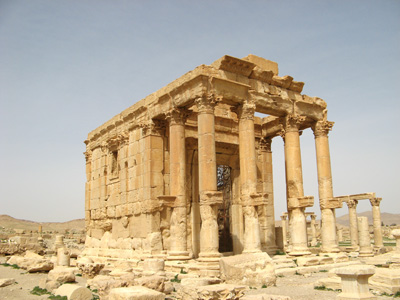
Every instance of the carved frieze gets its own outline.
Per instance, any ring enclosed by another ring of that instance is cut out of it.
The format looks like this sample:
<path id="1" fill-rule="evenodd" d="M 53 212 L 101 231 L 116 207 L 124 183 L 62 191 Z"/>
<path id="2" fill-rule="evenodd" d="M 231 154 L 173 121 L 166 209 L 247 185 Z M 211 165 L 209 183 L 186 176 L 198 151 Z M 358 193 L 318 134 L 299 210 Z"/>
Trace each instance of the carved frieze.
<path id="1" fill-rule="evenodd" d="M 311 207 L 314 205 L 314 197 L 312 196 L 303 196 L 305 197 L 291 198 L 288 199 L 288 203 L 287 205 L 288 209 L 300 208 Z"/>
<path id="2" fill-rule="evenodd" d="M 328 199 L 320 199 L 320 208 L 323 209 L 332 209 L 341 208 L 342 206 L 342 200 L 338 198 L 330 198 Z"/>
<path id="3" fill-rule="evenodd" d="M 237 114 L 238 118 L 238 119 L 245 120 L 254 120 L 254 115 L 256 107 L 256 105 L 254 101 L 250 100 L 245 100 L 242 104 L 236 107 L 233 107 L 231 110 Z"/>

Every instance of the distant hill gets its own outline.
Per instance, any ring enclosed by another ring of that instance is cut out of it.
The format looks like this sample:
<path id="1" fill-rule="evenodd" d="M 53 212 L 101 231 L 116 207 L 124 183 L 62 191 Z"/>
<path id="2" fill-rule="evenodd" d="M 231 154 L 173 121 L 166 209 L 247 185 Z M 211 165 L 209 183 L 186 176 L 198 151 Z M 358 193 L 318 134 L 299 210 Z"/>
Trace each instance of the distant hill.
<path id="1" fill-rule="evenodd" d="M 3 227 L 7 229 L 23 229 L 29 231 L 37 231 L 40 225 L 42 225 L 42 231 L 62 231 L 67 229 L 72 230 L 84 230 L 85 226 L 85 222 L 84 219 L 78 219 L 66 222 L 43 222 L 43 223 L 25 220 L 16 219 L 10 216 L 6 215 L 0 215 L 0 227 Z"/>
<path id="2" fill-rule="evenodd" d="M 400 225 L 400 214 L 382 213 L 381 214 L 381 219 L 384 224 L 384 225 L 388 225 L 395 224 Z M 343 216 L 336 218 L 337 223 L 345 226 L 349 226 L 349 216 L 348 214 Z M 372 224 L 373 220 L 372 215 L 372 211 L 365 211 L 367 212 L 357 213 L 358 216 L 364 216 L 368 218 L 369 225 L 370 224 Z"/>

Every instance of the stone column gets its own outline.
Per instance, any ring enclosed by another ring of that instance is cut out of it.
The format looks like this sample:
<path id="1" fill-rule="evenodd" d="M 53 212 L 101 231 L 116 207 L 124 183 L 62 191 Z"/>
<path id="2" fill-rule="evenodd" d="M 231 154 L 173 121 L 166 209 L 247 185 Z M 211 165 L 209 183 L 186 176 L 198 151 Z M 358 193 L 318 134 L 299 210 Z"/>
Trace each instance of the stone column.
<path id="1" fill-rule="evenodd" d="M 337 232 L 338 238 L 338 242 L 343 242 L 343 230 L 342 228 L 338 228 Z"/>
<path id="2" fill-rule="evenodd" d="M 173 208 L 171 214 L 170 229 L 171 235 L 170 250 L 168 253 L 170 259 L 189 259 L 189 254 L 187 250 L 187 210 L 186 183 L 186 160 L 185 137 L 185 130 L 186 112 L 180 109 L 174 108 L 168 112 L 167 117 L 169 124 L 170 170 L 170 195 L 175 197 Z"/>
<path id="3" fill-rule="evenodd" d="M 371 242 L 369 232 L 368 218 L 366 217 L 358 217 L 358 223 L 359 243 L 359 248 L 360 246 L 359 255 L 361 257 L 370 256 L 374 256 L 373 251 L 371 246 Z"/>
<path id="4" fill-rule="evenodd" d="M 240 167 L 240 178 L 241 202 L 243 207 L 244 223 L 244 249 L 242 253 L 261 252 L 260 231 L 258 216 L 255 203 L 261 195 L 257 194 L 256 186 L 257 184 L 257 171 L 255 146 L 254 121 L 255 103 L 250 101 L 246 101 L 237 109 L 237 113 L 239 120 L 239 145 Z"/>
<path id="5" fill-rule="evenodd" d="M 373 223 L 374 235 L 374 243 L 376 248 L 382 248 L 383 246 L 383 242 L 382 231 L 381 222 L 380 203 L 382 199 L 383 198 L 372 198 L 371 197 L 370 202 L 372 206 Z"/>
<path id="6" fill-rule="evenodd" d="M 348 207 L 349 213 L 349 220 L 350 232 L 351 244 L 354 250 L 358 252 L 359 246 L 358 228 L 357 217 L 356 209 L 358 202 L 359 201 L 350 199 L 346 202 Z"/>
<path id="7" fill-rule="evenodd" d="M 308 247 L 306 224 L 305 208 L 313 205 L 313 197 L 304 197 L 302 172 L 301 153 L 300 149 L 299 128 L 301 122 L 306 119 L 303 117 L 292 115 L 287 115 L 284 120 L 284 131 L 285 155 L 287 198 L 287 202 L 291 242 L 290 249 L 291 247 L 290 255 L 305 255 L 310 254 Z"/>
<path id="8" fill-rule="evenodd" d="M 311 216 L 310 214 L 311 220 L 310 224 L 311 228 L 312 239 L 311 242 L 311 246 L 315 246 L 317 245 L 317 241 L 316 226 L 316 215 L 312 214 Z"/>
<path id="9" fill-rule="evenodd" d="M 283 245 L 284 249 L 288 248 L 287 247 L 287 223 L 286 225 L 287 216 L 285 215 L 283 215 L 279 218 L 281 218 L 282 231 Z"/>
<path id="10" fill-rule="evenodd" d="M 318 181 L 319 199 L 321 211 L 321 228 L 322 252 L 339 252 L 338 243 L 336 233 L 336 225 L 335 208 L 341 207 L 341 202 L 333 197 L 332 179 L 331 168 L 328 134 L 334 123 L 326 121 L 319 121 L 314 124 L 313 129 L 315 139 L 316 155 L 317 163 Z"/>
<path id="11" fill-rule="evenodd" d="M 200 248 L 199 259 L 205 261 L 217 261 L 221 255 L 218 251 L 219 245 L 218 226 L 217 222 L 218 204 L 222 203 L 222 193 L 217 191 L 217 171 L 215 145 L 215 125 L 214 108 L 218 101 L 213 97 L 204 97 L 196 99 L 196 103 L 198 110 L 198 147 L 199 169 L 199 183 L 200 205 L 200 214 L 202 223 L 200 233 Z"/>
<path id="12" fill-rule="evenodd" d="M 267 252 L 270 254 L 275 254 L 278 248 L 276 243 L 275 228 L 274 198 L 273 189 L 273 176 L 272 153 L 271 148 L 272 138 L 264 138 L 260 140 L 260 144 L 262 157 L 262 171 L 263 193 L 267 194 L 268 196 L 267 204 L 262 207 L 264 209 L 266 217 L 266 224 L 265 241 L 267 248 Z"/>

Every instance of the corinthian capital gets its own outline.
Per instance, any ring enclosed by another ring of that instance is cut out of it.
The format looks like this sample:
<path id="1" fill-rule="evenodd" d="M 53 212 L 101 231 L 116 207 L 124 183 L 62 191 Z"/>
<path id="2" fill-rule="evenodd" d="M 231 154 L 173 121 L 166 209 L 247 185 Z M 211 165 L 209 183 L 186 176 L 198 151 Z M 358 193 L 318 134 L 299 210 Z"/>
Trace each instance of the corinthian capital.
<path id="1" fill-rule="evenodd" d="M 255 102 L 251 100 L 246 100 L 240 105 L 232 109 L 237 115 L 239 119 L 243 119 L 252 120 L 254 119 L 254 115 L 256 107 Z"/>
<path id="2" fill-rule="evenodd" d="M 293 114 L 287 114 L 282 120 L 282 124 L 283 122 L 285 132 L 288 132 L 299 131 L 299 129 L 300 125 L 304 122 L 306 118 L 303 116 L 301 116 Z"/>
<path id="3" fill-rule="evenodd" d="M 264 137 L 260 139 L 259 144 L 262 151 L 271 152 L 271 150 L 272 138 L 268 137 Z"/>
<path id="4" fill-rule="evenodd" d="M 346 202 L 349 209 L 350 208 L 356 208 L 356 207 L 358 203 L 358 201 L 356 200 L 351 199 Z"/>
<path id="5" fill-rule="evenodd" d="M 334 124 L 334 122 L 326 121 L 316 121 L 312 127 L 315 137 L 323 136 L 327 136 L 329 132 L 332 128 Z"/>
<path id="6" fill-rule="evenodd" d="M 221 99 L 212 94 L 209 94 L 209 95 L 197 98 L 195 101 L 196 104 L 198 109 L 199 114 L 206 113 L 214 113 L 214 109 L 217 104 L 221 101 Z"/>
<path id="7" fill-rule="evenodd" d="M 165 126 L 164 121 L 155 119 L 151 119 L 153 120 L 149 120 L 148 122 L 139 124 L 139 125 L 142 129 L 143 135 L 145 136 L 152 135 L 156 135 L 161 136 L 164 134 Z"/>
<path id="8" fill-rule="evenodd" d="M 168 122 L 172 125 L 177 125 L 175 124 L 184 125 L 189 114 L 189 110 L 184 109 L 180 108 L 173 108 L 166 113 L 166 118 Z"/>
<path id="9" fill-rule="evenodd" d="M 374 206 L 380 206 L 380 201 L 381 203 L 382 198 L 371 198 L 370 201 L 371 205 Z"/>

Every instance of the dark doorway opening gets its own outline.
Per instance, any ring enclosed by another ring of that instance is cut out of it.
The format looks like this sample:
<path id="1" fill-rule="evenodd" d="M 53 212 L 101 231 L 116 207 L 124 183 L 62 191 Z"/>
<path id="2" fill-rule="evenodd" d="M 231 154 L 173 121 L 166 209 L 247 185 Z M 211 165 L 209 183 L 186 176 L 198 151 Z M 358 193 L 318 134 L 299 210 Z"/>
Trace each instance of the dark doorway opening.
<path id="1" fill-rule="evenodd" d="M 233 252 L 233 244 L 230 229 L 231 207 L 232 191 L 231 168 L 225 165 L 217 165 L 217 185 L 218 191 L 222 192 L 223 200 L 221 205 L 218 210 L 218 217 L 219 239 L 219 252 Z"/>

